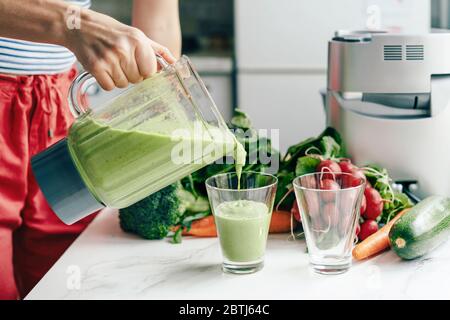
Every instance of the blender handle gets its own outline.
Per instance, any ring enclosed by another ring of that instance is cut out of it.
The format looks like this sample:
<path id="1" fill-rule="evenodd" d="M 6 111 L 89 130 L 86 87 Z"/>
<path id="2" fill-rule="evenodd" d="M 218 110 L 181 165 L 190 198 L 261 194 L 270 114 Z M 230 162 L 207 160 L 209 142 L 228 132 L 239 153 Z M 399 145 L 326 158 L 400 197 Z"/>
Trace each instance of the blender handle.
<path id="1" fill-rule="evenodd" d="M 75 118 L 77 118 L 86 113 L 89 109 L 87 105 L 86 96 L 87 91 L 90 86 L 97 82 L 95 78 L 91 74 L 87 72 L 83 72 L 75 78 L 70 87 L 68 101 L 69 99 L 69 107 L 71 112 Z M 163 70 L 169 67 L 170 65 L 160 54 L 156 54 L 157 63 L 161 66 Z"/>
<path id="2" fill-rule="evenodd" d="M 163 70 L 164 69 L 165 69 L 171 65 L 158 53 L 155 53 L 156 59 L 158 63 L 159 63 Z"/>
<path id="3" fill-rule="evenodd" d="M 75 78 L 71 85 L 69 89 L 69 98 L 68 96 L 70 110 L 74 117 L 77 118 L 88 111 L 88 108 L 86 104 L 86 97 L 87 89 L 96 82 L 95 78 L 91 74 L 87 72 L 83 72 Z"/>

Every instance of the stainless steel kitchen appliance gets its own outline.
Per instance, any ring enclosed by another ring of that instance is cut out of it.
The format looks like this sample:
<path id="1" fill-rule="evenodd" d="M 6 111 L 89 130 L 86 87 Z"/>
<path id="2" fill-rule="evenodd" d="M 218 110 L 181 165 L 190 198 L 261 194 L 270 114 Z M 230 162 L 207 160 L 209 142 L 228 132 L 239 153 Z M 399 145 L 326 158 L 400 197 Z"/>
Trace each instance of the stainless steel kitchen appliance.
<path id="1" fill-rule="evenodd" d="M 325 104 L 327 116 L 327 124 L 334 127 L 342 134 L 348 153 L 358 165 L 375 163 L 387 168 L 395 180 L 418 180 L 418 188 L 415 193 L 421 197 L 432 194 L 450 195 L 450 33 L 434 33 L 419 35 L 407 35 L 376 32 L 340 32 L 328 43 L 328 77 Z"/>

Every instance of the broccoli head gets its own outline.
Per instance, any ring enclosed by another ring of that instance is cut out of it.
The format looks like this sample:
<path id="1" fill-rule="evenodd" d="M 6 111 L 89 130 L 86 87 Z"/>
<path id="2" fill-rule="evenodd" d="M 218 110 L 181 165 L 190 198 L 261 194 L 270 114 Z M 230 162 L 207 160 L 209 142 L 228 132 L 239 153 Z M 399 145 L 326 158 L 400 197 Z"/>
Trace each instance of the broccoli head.
<path id="1" fill-rule="evenodd" d="M 184 209 L 178 196 L 178 184 L 172 184 L 128 207 L 119 210 L 120 226 L 124 231 L 134 233 L 146 239 L 162 239 L 167 235 L 171 226 L 177 223 L 183 213 Z"/>
<path id="2" fill-rule="evenodd" d="M 185 220 L 189 221 L 196 213 L 203 212 L 205 215 L 210 213 L 209 204 L 208 200 L 204 197 L 199 196 L 195 197 L 193 193 L 183 188 L 182 183 L 175 183 L 164 188 L 159 191 L 128 207 L 119 210 L 119 214 L 120 226 L 124 231 L 134 233 L 146 239 L 162 239 L 168 235 L 171 226 L 180 224 Z"/>

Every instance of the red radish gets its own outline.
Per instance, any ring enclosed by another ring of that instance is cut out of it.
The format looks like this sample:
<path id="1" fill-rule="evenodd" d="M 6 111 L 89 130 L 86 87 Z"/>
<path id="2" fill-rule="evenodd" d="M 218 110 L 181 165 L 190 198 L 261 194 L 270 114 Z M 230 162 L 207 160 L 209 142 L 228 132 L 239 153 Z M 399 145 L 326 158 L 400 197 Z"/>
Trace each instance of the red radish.
<path id="1" fill-rule="evenodd" d="M 318 183 L 316 177 L 316 175 L 307 175 L 300 178 L 300 185 L 306 188 L 311 189 L 317 189 L 318 187 Z"/>
<path id="2" fill-rule="evenodd" d="M 319 199 L 315 191 L 304 190 L 303 192 L 304 198 L 304 202 L 303 204 L 307 214 L 311 216 L 312 217 L 317 217 L 319 214 L 319 208 L 320 206 Z"/>
<path id="3" fill-rule="evenodd" d="M 360 180 L 366 181 L 366 177 L 363 171 L 357 168 L 354 168 L 351 172 L 352 175 L 356 178 Z M 362 182 L 360 181 L 359 180 L 357 185 L 358 185 Z"/>
<path id="4" fill-rule="evenodd" d="M 323 208 L 323 219 L 325 222 L 325 226 L 327 227 L 330 223 L 330 227 L 335 227 L 339 222 L 339 211 L 335 203 L 326 203 Z"/>
<path id="5" fill-rule="evenodd" d="M 343 173 L 351 173 L 351 172 L 355 167 L 351 162 L 351 161 L 347 159 L 345 160 L 341 160 L 339 163 L 340 168 Z"/>
<path id="6" fill-rule="evenodd" d="M 363 195 L 360 208 L 360 214 L 363 215 L 366 210 L 367 206 L 367 204 L 366 197 Z"/>
<path id="7" fill-rule="evenodd" d="M 363 216 L 368 219 L 376 219 L 382 213 L 383 207 L 383 200 L 379 193 L 376 189 L 372 188 L 367 188 L 364 192 L 367 204 L 367 207 L 365 211 Z"/>
<path id="8" fill-rule="evenodd" d="M 340 190 L 340 188 L 339 184 L 335 181 L 331 179 L 323 179 L 320 183 L 320 188 L 321 190 L 325 190 L 327 191 L 321 192 L 321 199 L 326 202 L 331 202 L 335 201 L 336 197 L 336 191 Z"/>
<path id="9" fill-rule="evenodd" d="M 297 201 L 294 201 L 294 203 L 291 209 L 291 213 L 294 217 L 295 220 L 299 222 L 301 222 L 301 218 L 298 205 Z"/>
<path id="10" fill-rule="evenodd" d="M 358 223 L 356 227 L 355 233 L 357 237 L 358 236 L 361 230 L 361 227 L 359 223 Z"/>
<path id="11" fill-rule="evenodd" d="M 360 170 L 356 168 L 351 171 L 348 175 L 342 175 L 342 187 L 345 188 L 350 188 L 359 186 L 361 184 L 361 180 L 366 180 L 364 173 Z"/>
<path id="12" fill-rule="evenodd" d="M 322 179 L 330 179 L 334 180 L 334 179 L 339 177 L 341 172 L 341 168 L 340 167 L 337 163 L 333 161 L 328 159 L 329 160 L 322 160 L 316 168 L 316 172 L 323 172 Z"/>
<path id="13" fill-rule="evenodd" d="M 359 190 L 353 189 L 355 190 L 349 190 L 343 191 L 340 197 L 340 216 L 339 231 L 341 235 L 347 234 L 350 230 L 349 229 L 353 224 L 355 219 L 359 218 L 359 212 L 354 212 L 355 209 L 354 206 L 355 203 L 359 194 Z"/>
<path id="14" fill-rule="evenodd" d="M 361 229 L 359 234 L 358 237 L 361 241 L 365 239 L 374 233 L 378 231 L 378 225 L 376 221 L 371 219 L 370 219 L 363 222 L 360 227 Z"/>

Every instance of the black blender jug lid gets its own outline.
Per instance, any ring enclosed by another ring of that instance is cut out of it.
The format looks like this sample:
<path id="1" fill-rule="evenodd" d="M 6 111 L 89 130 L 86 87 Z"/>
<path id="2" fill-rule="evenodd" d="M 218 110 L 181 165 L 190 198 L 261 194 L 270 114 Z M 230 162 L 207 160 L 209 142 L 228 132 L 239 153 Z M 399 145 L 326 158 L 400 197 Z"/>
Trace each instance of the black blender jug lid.
<path id="1" fill-rule="evenodd" d="M 31 164 L 34 175 L 47 201 L 55 213 L 65 224 L 70 225 L 95 212 L 105 207 L 91 193 L 82 179 L 70 155 L 66 139 L 63 139 L 31 158 Z"/>

